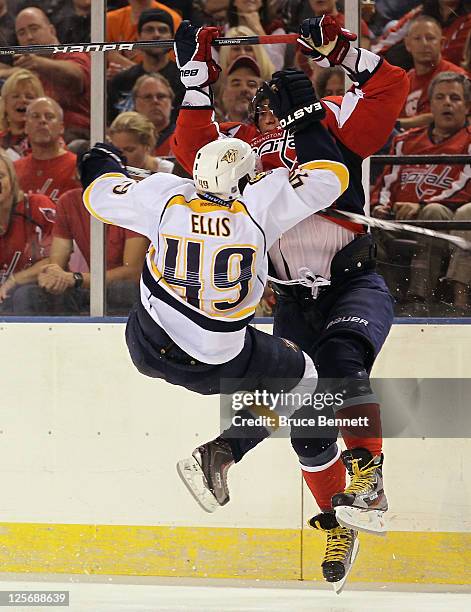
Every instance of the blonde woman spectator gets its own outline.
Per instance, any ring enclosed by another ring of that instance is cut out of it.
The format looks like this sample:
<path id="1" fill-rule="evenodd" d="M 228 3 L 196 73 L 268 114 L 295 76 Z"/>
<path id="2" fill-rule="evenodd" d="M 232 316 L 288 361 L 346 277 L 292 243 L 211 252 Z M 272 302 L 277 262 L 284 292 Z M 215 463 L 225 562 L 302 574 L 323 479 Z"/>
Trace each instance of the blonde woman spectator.
<path id="1" fill-rule="evenodd" d="M 13 161 L 29 153 L 28 139 L 25 132 L 26 108 L 34 99 L 45 96 L 43 87 L 38 77 L 27 69 L 19 69 L 4 82 L 0 92 L 0 145 L 8 154 Z"/>
<path id="2" fill-rule="evenodd" d="M 12 161 L 5 151 L 0 151 L 0 304 L 12 296 L 18 287 L 35 281 L 43 265 L 47 264 L 53 229 L 55 213 L 55 205 L 49 198 L 42 194 L 25 194 L 21 189 Z M 1 306 L 2 312 L 13 307 L 11 303 Z"/>
<path id="3" fill-rule="evenodd" d="M 121 150 L 126 157 L 129 165 L 135 167 L 145 169 L 154 172 L 164 172 L 171 173 L 173 169 L 174 165 L 171 161 L 162 159 L 158 157 L 153 156 L 152 152 L 155 147 L 156 139 L 156 134 L 154 126 L 152 122 L 144 116 L 134 111 L 122 113 L 115 118 L 109 129 L 109 136 L 112 144 Z"/>
<path id="4" fill-rule="evenodd" d="M 229 65 L 238 57 L 242 55 L 253 57 L 259 66 L 261 74 L 261 78 L 265 81 L 271 80 L 275 67 L 263 45 L 239 45 L 235 46 L 224 46 L 220 49 L 218 62 L 222 69 L 223 74 L 225 74 Z M 250 36 L 256 36 L 255 32 L 248 27 L 243 25 L 227 29 L 225 36 L 229 38 L 234 38 Z"/>
<path id="5" fill-rule="evenodd" d="M 269 13 L 268 0 L 230 0 L 228 8 L 228 21 L 227 28 L 232 28 L 241 26 L 245 26 L 251 29 L 256 35 L 277 34 L 283 34 L 286 32 L 282 20 L 270 21 Z M 284 66 L 284 61 L 286 48 L 286 44 L 278 44 L 276 45 L 266 45 L 265 48 L 276 70 L 281 70 Z"/>

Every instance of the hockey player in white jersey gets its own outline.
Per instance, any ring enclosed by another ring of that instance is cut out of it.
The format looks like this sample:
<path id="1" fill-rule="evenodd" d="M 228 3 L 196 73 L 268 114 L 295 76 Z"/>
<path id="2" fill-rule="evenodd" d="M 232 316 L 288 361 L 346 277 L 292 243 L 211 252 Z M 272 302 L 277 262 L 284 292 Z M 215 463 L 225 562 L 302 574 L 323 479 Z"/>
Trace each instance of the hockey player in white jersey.
<path id="1" fill-rule="evenodd" d="M 281 234 L 315 212 L 333 203 L 348 187 L 348 172 L 337 145 L 320 122 L 326 113 L 317 100 L 309 79 L 297 71 L 282 71 L 270 84 L 271 100 L 280 118 L 289 121 L 293 131 L 299 167 L 291 172 L 284 168 L 256 175 L 256 157 L 249 144 L 237 139 L 224 139 L 206 144 L 195 157 L 193 180 L 157 173 L 139 183 L 129 179 L 121 153 L 109 145 L 99 143 L 83 156 L 80 167 L 85 206 L 95 218 L 144 234 L 151 242 L 141 276 L 141 299 L 130 314 L 126 330 L 126 340 L 132 360 L 140 372 L 203 394 L 219 394 L 222 379 L 236 380 L 231 390 L 255 390 L 280 391 L 280 381 L 292 381 L 284 390 L 300 398 L 315 391 L 317 375 L 312 359 L 292 343 L 266 334 L 249 326 L 267 280 L 267 251 Z M 194 452 L 192 458 L 179 464 L 180 474 L 199 503 L 209 512 L 229 501 L 226 479 L 227 469 L 271 431 L 256 426 L 252 435 L 239 439 L 232 427 L 215 440 Z M 289 415 L 301 406 L 295 403 L 289 409 Z"/>

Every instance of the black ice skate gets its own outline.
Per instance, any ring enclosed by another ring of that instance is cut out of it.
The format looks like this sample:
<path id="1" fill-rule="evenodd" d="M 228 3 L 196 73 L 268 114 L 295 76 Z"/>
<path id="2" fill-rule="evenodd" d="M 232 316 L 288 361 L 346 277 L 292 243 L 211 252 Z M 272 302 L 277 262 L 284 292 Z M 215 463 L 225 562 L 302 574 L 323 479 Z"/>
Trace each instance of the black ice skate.
<path id="1" fill-rule="evenodd" d="M 345 527 L 380 535 L 385 535 L 385 525 L 383 515 L 388 509 L 388 503 L 383 488 L 382 468 L 383 462 L 383 455 L 374 457 L 367 449 L 359 448 L 342 452 L 342 459 L 351 477 L 350 483 L 343 493 L 336 494 L 332 498 L 332 504 L 338 522 Z"/>
<path id="2" fill-rule="evenodd" d="M 315 516 L 308 521 L 309 526 L 325 532 L 327 537 L 326 548 L 325 555 L 321 565 L 324 578 L 327 582 L 331 583 L 336 593 L 340 594 L 343 589 L 346 580 L 357 555 L 359 547 L 358 535 L 357 531 L 343 527 L 337 521 L 334 513 L 325 512 Z"/>
<path id="3" fill-rule="evenodd" d="M 181 460 L 177 464 L 177 471 L 185 485 L 198 503 L 205 511 L 212 513 L 219 507 L 228 503 L 230 499 L 227 483 L 227 471 L 234 461 L 230 446 L 227 442 L 219 437 L 195 449 L 190 458 Z"/>

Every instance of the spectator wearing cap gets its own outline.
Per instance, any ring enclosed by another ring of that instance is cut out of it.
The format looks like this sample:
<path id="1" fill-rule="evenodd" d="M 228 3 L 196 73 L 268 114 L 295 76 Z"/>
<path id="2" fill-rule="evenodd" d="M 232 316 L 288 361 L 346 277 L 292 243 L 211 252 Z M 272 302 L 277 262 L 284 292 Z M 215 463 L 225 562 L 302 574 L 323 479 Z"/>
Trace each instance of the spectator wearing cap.
<path id="1" fill-rule="evenodd" d="M 400 122 L 401 127 L 405 128 L 418 127 L 430 124 L 432 120 L 428 92 L 431 81 L 441 72 L 453 72 L 461 74 L 467 74 L 464 69 L 444 59 L 441 54 L 442 40 L 442 29 L 439 23 L 432 17 L 421 15 L 412 21 L 405 40 L 406 49 L 412 54 L 414 66 L 408 73 L 410 87 Z"/>
<path id="2" fill-rule="evenodd" d="M 121 112 L 132 110 L 133 106 L 132 90 L 136 82 L 141 76 L 152 73 L 159 73 L 167 79 L 175 94 L 175 103 L 171 118 L 175 120 L 176 110 L 179 106 L 184 94 L 184 88 L 181 82 L 178 69 L 175 62 L 169 56 L 169 50 L 156 47 L 144 49 L 142 61 L 123 71 L 114 76 L 108 88 L 108 119 L 110 123 Z M 138 24 L 138 40 L 157 40 L 174 38 L 173 19 L 168 12 L 158 9 L 149 9 L 141 13 Z"/>
<path id="3" fill-rule="evenodd" d="M 255 60 L 250 56 L 239 56 L 228 68 L 220 97 L 220 103 L 224 116 L 224 121 L 248 123 L 249 118 L 250 104 L 256 92 L 262 81 L 260 68 Z"/>
<path id="4" fill-rule="evenodd" d="M 88 53 L 61 53 L 47 57 L 40 55 L 20 55 L 14 61 L 15 67 L 28 69 L 37 74 L 42 82 L 46 94 L 57 101 L 64 113 L 65 136 L 66 142 L 75 138 L 88 138 L 90 126 L 90 77 L 91 61 Z M 42 10 L 37 7 L 30 7 L 19 12 L 15 21 L 16 36 L 20 45 L 56 45 L 60 43 L 57 37 L 55 28 Z"/>
<path id="5" fill-rule="evenodd" d="M 129 5 L 107 13 L 106 24 L 107 40 L 110 42 L 129 41 L 133 41 L 137 40 L 139 19 L 143 11 L 151 9 L 159 9 L 164 11 L 171 16 L 173 23 L 173 30 L 176 31 L 182 20 L 179 14 L 165 5 L 154 0 L 129 0 Z M 108 76 L 113 76 L 121 69 L 129 68 L 137 61 L 141 60 L 141 55 L 131 52 L 125 55 L 118 52 L 109 52 L 109 61 L 112 66 L 112 70 L 108 72 Z"/>
<path id="6" fill-rule="evenodd" d="M 175 129 L 175 124 L 171 119 L 172 107 L 174 99 L 174 93 L 167 80 L 159 73 L 151 73 L 142 76 L 137 80 L 132 91 L 135 111 L 143 115 L 149 119 L 154 126 L 156 134 L 156 145 L 154 151 L 154 155 L 159 156 L 166 156 L 171 155 L 171 137 Z"/>

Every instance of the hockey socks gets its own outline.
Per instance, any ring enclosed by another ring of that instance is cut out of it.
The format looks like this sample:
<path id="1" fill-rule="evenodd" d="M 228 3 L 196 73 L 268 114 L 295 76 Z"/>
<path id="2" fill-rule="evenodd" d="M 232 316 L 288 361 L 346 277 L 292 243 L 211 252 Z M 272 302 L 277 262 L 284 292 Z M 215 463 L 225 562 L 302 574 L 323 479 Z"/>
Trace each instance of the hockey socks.
<path id="1" fill-rule="evenodd" d="M 313 467 L 302 466 L 302 472 L 303 478 L 315 499 L 318 506 L 321 511 L 328 511 L 332 509 L 331 499 L 335 494 L 344 490 L 346 483 L 346 470 L 338 452 L 334 460 L 325 465 Z"/>
<path id="2" fill-rule="evenodd" d="M 378 403 L 366 403 L 362 404 L 358 404 L 336 411 L 336 418 L 348 419 L 348 425 L 340 426 L 340 431 L 347 448 L 350 450 L 356 448 L 365 448 L 374 456 L 381 456 L 382 448 L 382 433 L 380 411 L 380 407 Z"/>

